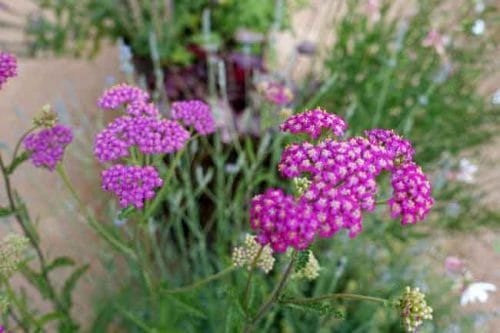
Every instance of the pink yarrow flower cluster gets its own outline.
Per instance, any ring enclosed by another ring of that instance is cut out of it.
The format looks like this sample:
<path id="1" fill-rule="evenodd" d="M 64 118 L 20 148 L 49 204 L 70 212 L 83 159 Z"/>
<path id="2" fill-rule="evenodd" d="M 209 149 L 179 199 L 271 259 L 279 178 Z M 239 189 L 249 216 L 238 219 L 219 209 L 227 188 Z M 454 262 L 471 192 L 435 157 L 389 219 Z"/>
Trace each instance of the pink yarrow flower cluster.
<path id="1" fill-rule="evenodd" d="M 97 103 L 99 107 L 105 110 L 118 110 L 121 106 L 126 106 L 125 111 L 128 115 L 135 116 L 147 115 L 150 116 L 159 116 L 159 111 L 153 104 L 149 102 L 150 97 L 148 93 L 137 87 L 124 84 L 120 84 L 112 87 L 106 91 L 104 93 Z"/>
<path id="2" fill-rule="evenodd" d="M 296 198 L 274 190 L 270 193 L 277 193 L 273 198 L 280 198 L 280 203 L 286 200 L 286 207 L 281 214 L 276 215 L 277 207 L 270 199 L 268 194 L 257 196 L 252 203 L 250 224 L 252 228 L 258 232 L 258 241 L 262 244 L 270 244 L 275 251 L 283 251 L 290 246 L 300 250 L 309 245 L 317 234 L 321 237 L 331 237 L 343 229 L 347 229 L 350 237 L 355 237 L 362 229 L 363 213 L 374 211 L 376 204 L 376 197 L 378 189 L 376 178 L 384 171 L 390 172 L 393 195 L 388 204 L 393 218 L 401 217 L 401 224 L 415 223 L 424 220 L 433 204 L 430 183 L 420 168 L 413 161 L 414 150 L 410 143 L 390 130 L 375 129 L 366 132 L 366 137 L 355 137 L 339 140 L 328 138 L 316 144 L 308 142 L 293 143 L 284 149 L 278 168 L 284 177 L 291 178 L 306 176 L 310 181 L 309 187 Z M 300 132 L 318 133 L 318 125 L 311 122 L 311 111 L 293 116 L 282 125 L 282 130 L 288 130 L 296 124 L 301 124 Z M 346 125 L 341 118 L 332 115 L 337 123 L 345 130 Z M 342 135 L 339 128 L 337 134 L 331 127 L 323 126 L 329 128 L 334 135 Z M 298 232 L 295 230 L 307 230 L 307 235 Z M 293 220 L 293 230 L 289 225 L 288 220 Z M 301 212 L 295 217 L 298 207 Z M 269 205 L 263 205 L 266 199 Z M 326 118 L 321 117 L 320 123 Z M 311 135 L 314 139 L 318 135 Z M 303 212 L 307 212 L 305 219 Z"/>
<path id="3" fill-rule="evenodd" d="M 278 106 L 284 106 L 292 102 L 294 95 L 292 91 L 285 84 L 277 82 L 273 82 L 263 81 L 258 86 L 258 90 L 265 96 L 266 100 Z"/>
<path id="4" fill-rule="evenodd" d="M 311 138 L 315 139 L 319 137 L 324 129 L 331 131 L 334 135 L 339 137 L 344 135 L 347 125 L 343 119 L 335 115 L 329 113 L 319 108 L 306 111 L 300 114 L 294 115 L 285 121 L 280 127 L 281 130 L 285 132 L 289 132 L 293 134 L 304 133 L 308 134 Z"/>
<path id="5" fill-rule="evenodd" d="M 209 105 L 199 100 L 191 100 L 189 101 L 184 101 L 174 102 L 172 105 L 172 118 L 175 120 L 182 121 L 185 126 L 192 127 L 201 135 L 204 136 L 214 133 L 216 128 L 214 119 L 211 111 Z"/>
<path id="6" fill-rule="evenodd" d="M 175 121 L 147 116 L 132 117 L 128 116 L 124 116 L 116 119 L 97 135 L 94 147 L 94 152 L 99 161 L 103 163 L 115 160 L 129 156 L 131 146 L 137 146 L 140 152 L 144 154 L 169 154 L 181 150 L 191 135 L 180 124 Z"/>
<path id="7" fill-rule="evenodd" d="M 120 205 L 123 209 L 133 204 L 136 208 L 142 208 L 146 200 L 152 199 L 155 195 L 154 189 L 163 186 L 163 181 L 160 177 L 158 172 L 154 167 L 150 166 L 140 167 L 142 166 L 126 166 L 119 164 L 117 164 L 103 171 L 102 175 L 103 187 L 104 191 L 112 192 L 118 195 Z"/>
<path id="8" fill-rule="evenodd" d="M 186 144 L 191 134 L 177 121 L 160 117 L 160 113 L 154 104 L 149 101 L 149 94 L 136 87 L 125 84 L 120 84 L 105 91 L 103 95 L 98 102 L 98 106 L 105 110 L 117 110 L 123 107 L 126 114 L 116 119 L 96 136 L 94 147 L 94 154 L 101 163 L 116 161 L 131 156 L 131 149 L 135 149 L 142 154 L 170 154 L 181 150 Z M 154 189 L 163 185 L 155 168 L 151 166 L 138 166 L 128 167 L 122 164 L 118 164 L 109 168 L 102 173 L 103 187 L 105 191 L 114 192 L 119 198 L 121 207 L 132 205 L 139 209 L 143 207 L 145 201 L 154 197 Z M 216 130 L 209 106 L 199 101 L 175 102 L 174 118 L 184 121 L 185 125 L 192 126 L 203 135 L 211 133 Z M 128 175 L 129 171 L 134 176 Z"/>
<path id="9" fill-rule="evenodd" d="M 24 140 L 24 146 L 26 150 L 30 152 L 30 159 L 35 167 L 45 167 L 51 171 L 55 169 L 58 163 L 62 160 L 65 148 L 68 144 L 72 142 L 73 138 L 72 130 L 68 127 L 59 124 L 52 127 L 43 129 L 35 133 L 28 135 Z"/>
<path id="10" fill-rule="evenodd" d="M 318 223 L 311 206 L 302 201 L 297 202 L 293 196 L 285 194 L 281 189 L 274 189 L 270 188 L 264 193 L 253 198 L 250 214 L 250 224 L 253 229 L 261 231 L 257 237 L 257 241 L 262 244 L 269 244 L 274 251 L 280 252 L 284 252 L 289 245 L 299 250 L 305 249 L 314 239 Z"/>
<path id="11" fill-rule="evenodd" d="M 2 87 L 8 79 L 16 76 L 17 74 L 17 61 L 15 56 L 9 53 L 3 52 L 0 51 L 0 90 Z"/>

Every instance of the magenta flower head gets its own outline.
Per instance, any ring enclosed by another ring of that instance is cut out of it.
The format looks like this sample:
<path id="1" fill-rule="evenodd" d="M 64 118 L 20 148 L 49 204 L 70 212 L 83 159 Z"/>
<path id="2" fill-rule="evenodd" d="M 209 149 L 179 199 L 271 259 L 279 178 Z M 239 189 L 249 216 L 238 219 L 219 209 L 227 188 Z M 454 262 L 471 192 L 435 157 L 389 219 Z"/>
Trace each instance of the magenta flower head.
<path id="1" fill-rule="evenodd" d="M 258 232 L 258 239 L 261 244 L 270 244 L 273 249 L 280 252 L 291 246 L 299 250 L 313 242 L 315 232 L 321 237 L 331 237 L 343 229 L 348 230 L 349 237 L 354 237 L 362 231 L 363 212 L 373 212 L 376 206 L 378 187 L 376 181 L 378 176 L 384 171 L 390 172 L 393 195 L 388 203 L 393 218 L 401 217 L 401 224 L 411 224 L 424 220 L 433 204 L 430 183 L 419 166 L 413 162 L 414 149 L 409 141 L 402 138 L 390 130 L 376 129 L 365 132 L 367 137 L 353 137 L 341 140 L 327 138 L 315 144 L 307 141 L 289 144 L 284 150 L 277 168 L 285 178 L 305 177 L 300 183 L 305 184 L 298 192 L 298 198 L 284 194 L 281 190 L 271 189 L 253 199 L 250 214 L 251 228 Z M 321 128 L 328 128 L 333 136 L 342 136 L 347 126 L 341 118 L 327 113 L 319 108 L 291 117 L 283 123 L 282 130 L 298 133 L 308 133 L 313 139 L 320 136 Z"/>
<path id="2" fill-rule="evenodd" d="M 412 162 L 407 162 L 398 167 L 392 174 L 391 180 L 391 184 L 393 188 L 393 195 L 388 204 L 390 208 L 392 217 L 396 218 L 401 215 L 401 225 L 412 224 L 425 220 L 434 202 L 431 196 L 431 186 L 429 181 L 419 166 Z"/>
<path id="3" fill-rule="evenodd" d="M 67 145 L 72 142 L 73 138 L 72 130 L 68 127 L 59 124 L 50 128 L 46 128 L 27 136 L 24 140 L 25 149 L 31 153 L 30 158 L 35 167 L 45 167 L 51 171 L 55 169 L 57 163 L 61 161 L 63 157 L 64 151 Z"/>
<path id="4" fill-rule="evenodd" d="M 285 85 L 281 83 L 277 82 L 273 82 L 263 81 L 257 87 L 259 91 L 263 94 L 267 101 L 279 106 L 284 106 L 288 104 L 293 100 L 294 96 L 293 92 Z"/>
<path id="5" fill-rule="evenodd" d="M 95 155 L 101 163 L 112 161 L 129 156 L 129 149 L 134 143 L 133 139 L 129 134 L 129 129 L 131 126 L 131 118 L 126 116 L 116 119 L 112 122 L 96 136 L 94 146 L 94 153 Z"/>
<path id="6" fill-rule="evenodd" d="M 112 122 L 102 131 L 96 137 L 94 147 L 94 153 L 101 163 L 117 160 L 129 156 L 129 151 L 132 146 L 137 146 L 140 152 L 146 154 L 169 154 L 181 150 L 185 145 L 191 134 L 182 127 L 179 123 L 175 121 L 148 116 L 138 116 L 136 117 L 124 116 L 116 119 Z"/>
<path id="7" fill-rule="evenodd" d="M 382 129 L 373 129 L 365 132 L 365 134 L 372 143 L 380 146 L 384 148 L 387 152 L 389 158 L 393 161 L 396 166 L 406 161 L 412 161 L 415 151 L 411 144 L 409 140 L 404 139 L 398 135 L 392 130 Z"/>
<path id="8" fill-rule="evenodd" d="M 149 94 L 137 87 L 125 84 L 120 84 L 112 87 L 104 92 L 98 102 L 99 107 L 105 110 L 116 110 L 125 105 L 125 112 L 132 116 L 139 116 L 143 115 L 152 116 L 160 115 L 158 109 L 151 103 L 149 103 Z"/>
<path id="9" fill-rule="evenodd" d="M 17 76 L 17 61 L 15 56 L 11 54 L 4 52 L 0 51 L 0 89 L 1 89 L 5 82 L 10 78 Z"/>
<path id="10" fill-rule="evenodd" d="M 303 250 L 308 247 L 314 238 L 318 227 L 318 222 L 311 206 L 302 201 L 298 201 L 291 195 L 287 195 L 280 189 L 274 189 L 270 188 L 264 193 L 254 197 L 251 204 L 250 217 L 250 222 L 252 229 L 258 232 L 257 241 L 262 245 L 270 244 L 271 248 L 275 251 L 280 252 L 284 252 L 288 247 L 292 247 L 298 250 Z"/>
<path id="11" fill-rule="evenodd" d="M 304 133 L 308 134 L 313 139 L 317 139 L 321 134 L 323 129 L 330 130 L 332 134 L 338 137 L 343 136 L 347 128 L 347 124 L 342 118 L 324 111 L 320 108 L 309 110 L 299 114 L 294 115 L 281 124 L 280 129 L 285 132 L 289 132 L 293 134 Z"/>
<path id="12" fill-rule="evenodd" d="M 154 167 L 150 166 L 143 167 L 137 166 L 126 166 L 118 164 L 107 169 L 102 172 L 102 186 L 105 191 L 114 193 L 118 196 L 120 207 L 125 208 L 132 205 L 139 209 L 143 207 L 146 200 L 152 199 L 155 195 L 154 189 L 163 186 L 163 181 L 160 177 L 158 172 Z"/>
<path id="13" fill-rule="evenodd" d="M 180 101 L 172 103 L 172 114 L 171 112 L 172 119 L 182 121 L 185 126 L 192 127 L 201 135 L 204 136 L 211 134 L 215 132 L 215 123 L 213 115 L 209 105 L 199 100 L 190 100 L 188 101 Z"/>

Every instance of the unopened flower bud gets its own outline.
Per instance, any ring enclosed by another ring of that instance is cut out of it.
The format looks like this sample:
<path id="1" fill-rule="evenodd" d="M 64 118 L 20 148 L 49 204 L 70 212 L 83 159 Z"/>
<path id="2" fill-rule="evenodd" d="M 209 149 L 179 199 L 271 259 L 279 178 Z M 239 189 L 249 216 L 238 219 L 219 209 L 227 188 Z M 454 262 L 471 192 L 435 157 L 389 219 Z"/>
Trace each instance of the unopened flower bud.
<path id="1" fill-rule="evenodd" d="M 302 268 L 298 271 L 293 274 L 293 278 L 298 279 L 306 279 L 310 281 L 315 280 L 319 275 L 321 268 L 319 264 L 312 251 L 308 250 L 307 251 L 308 255 L 308 259 L 304 267 Z"/>
<path id="2" fill-rule="evenodd" d="M 413 289 L 406 287 L 405 291 L 402 297 L 398 300 L 397 304 L 405 329 L 409 332 L 414 332 L 422 325 L 424 320 L 432 320 L 432 308 L 428 306 L 425 300 L 425 294 L 420 292 L 419 288 Z"/>
<path id="3" fill-rule="evenodd" d="M 304 177 L 298 177 L 293 179 L 293 182 L 295 189 L 296 192 L 299 197 L 303 195 L 309 188 L 311 184 L 311 182 L 308 178 Z"/>
<path id="4" fill-rule="evenodd" d="M 28 239 L 22 236 L 15 234 L 9 234 L 4 238 L 0 244 L 0 275 L 6 277 L 10 277 L 11 274 L 17 270 L 19 265 L 23 259 L 23 253 L 26 248 L 28 243 Z"/>
<path id="5" fill-rule="evenodd" d="M 243 246 L 234 248 L 232 255 L 233 264 L 237 267 L 242 267 L 246 266 L 248 270 L 251 270 L 253 265 L 259 268 L 266 273 L 270 272 L 273 268 L 275 259 L 272 255 L 272 250 L 269 245 L 264 246 L 261 251 L 261 246 L 256 240 L 254 235 L 246 234 Z"/>
<path id="6" fill-rule="evenodd" d="M 41 113 L 33 119 L 33 124 L 37 127 L 44 127 L 49 128 L 54 127 L 58 120 L 58 117 L 56 113 L 51 110 L 51 105 L 47 104 L 42 107 Z"/>

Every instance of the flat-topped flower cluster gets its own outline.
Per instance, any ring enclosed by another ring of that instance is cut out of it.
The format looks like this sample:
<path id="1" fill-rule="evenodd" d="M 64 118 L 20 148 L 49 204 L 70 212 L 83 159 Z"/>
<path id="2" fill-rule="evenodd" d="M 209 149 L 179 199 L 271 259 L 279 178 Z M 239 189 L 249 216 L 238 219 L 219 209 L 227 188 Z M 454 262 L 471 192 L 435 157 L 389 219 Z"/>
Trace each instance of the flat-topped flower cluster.
<path id="1" fill-rule="evenodd" d="M 430 183 L 420 168 L 413 160 L 414 150 L 410 142 L 402 138 L 391 130 L 376 129 L 365 132 L 365 137 L 335 138 L 344 136 L 347 125 L 343 119 L 318 108 L 291 117 L 281 125 L 281 129 L 295 134 L 304 133 L 317 142 L 305 141 L 291 144 L 284 149 L 278 168 L 285 178 L 294 178 L 307 175 L 307 188 L 296 197 L 285 193 L 280 189 L 270 189 L 254 198 L 251 205 L 250 216 L 251 227 L 258 233 L 257 239 L 262 245 L 269 244 L 275 251 L 284 252 L 289 246 L 301 251 L 308 247 L 318 234 L 321 237 L 331 237 L 343 229 L 347 229 L 350 237 L 354 237 L 362 230 L 363 212 L 373 212 L 376 206 L 378 188 L 376 179 L 384 171 L 390 172 L 393 194 L 388 203 L 393 218 L 401 217 L 401 224 L 411 224 L 424 220 L 433 204 Z M 326 139 L 318 139 L 324 135 Z"/>
<path id="2" fill-rule="evenodd" d="M 159 110 L 150 100 L 149 94 L 139 88 L 125 84 L 120 84 L 106 90 L 98 102 L 98 106 L 104 110 L 117 110 L 124 109 L 125 114 L 117 118 L 113 121 L 96 136 L 94 147 L 94 154 L 101 163 L 114 162 L 119 162 L 102 172 L 103 190 L 117 194 L 120 206 L 124 208 L 132 205 L 139 209 L 143 207 L 145 201 L 153 198 L 155 194 L 154 189 L 160 187 L 164 184 L 157 170 L 152 166 L 147 164 L 145 160 L 138 160 L 136 155 L 140 154 L 145 155 L 170 154 L 182 150 L 191 136 L 190 132 L 183 127 L 180 122 L 192 128 L 201 135 L 207 135 L 215 132 L 215 123 L 209 106 L 201 101 L 189 101 L 177 102 L 172 105 L 172 119 L 167 119 L 161 116 Z"/>

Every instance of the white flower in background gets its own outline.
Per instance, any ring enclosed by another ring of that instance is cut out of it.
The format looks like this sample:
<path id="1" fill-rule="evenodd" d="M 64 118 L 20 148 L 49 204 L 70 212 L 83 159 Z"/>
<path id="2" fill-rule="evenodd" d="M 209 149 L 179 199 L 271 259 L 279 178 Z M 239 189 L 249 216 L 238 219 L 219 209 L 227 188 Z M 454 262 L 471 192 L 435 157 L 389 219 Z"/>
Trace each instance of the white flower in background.
<path id="1" fill-rule="evenodd" d="M 496 286 L 490 283 L 482 282 L 476 282 L 470 284 L 463 292 L 461 296 L 460 303 L 461 306 L 464 306 L 470 303 L 480 302 L 485 303 L 489 297 L 488 292 L 494 292 L 497 290 Z"/>
<path id="2" fill-rule="evenodd" d="M 474 22 L 474 23 L 471 30 L 473 34 L 478 35 L 480 35 L 484 33 L 485 29 L 485 24 L 484 20 L 480 19 L 479 19 Z"/>
<path id="3" fill-rule="evenodd" d="M 493 95 L 492 100 L 492 104 L 496 105 L 500 105 L 500 89 L 498 89 L 498 91 L 497 89 Z"/>
<path id="4" fill-rule="evenodd" d="M 476 174 L 478 170 L 478 165 L 474 164 L 467 159 L 461 159 L 459 163 L 459 170 L 456 176 L 458 180 L 468 184 L 472 184 L 475 180 L 475 174 Z"/>
<path id="5" fill-rule="evenodd" d="M 475 11 L 478 13 L 482 13 L 485 9 L 485 5 L 483 1 L 479 0 L 477 0 L 475 4 Z"/>

